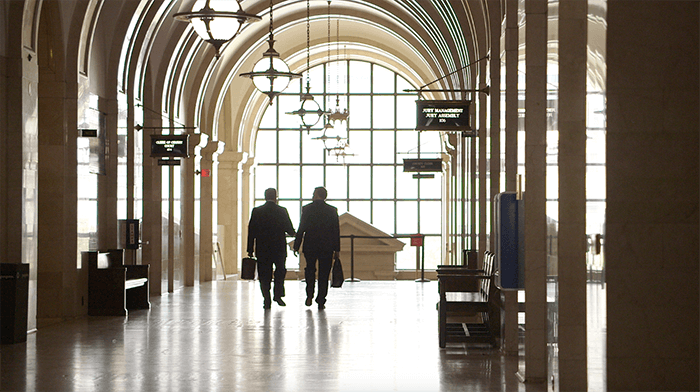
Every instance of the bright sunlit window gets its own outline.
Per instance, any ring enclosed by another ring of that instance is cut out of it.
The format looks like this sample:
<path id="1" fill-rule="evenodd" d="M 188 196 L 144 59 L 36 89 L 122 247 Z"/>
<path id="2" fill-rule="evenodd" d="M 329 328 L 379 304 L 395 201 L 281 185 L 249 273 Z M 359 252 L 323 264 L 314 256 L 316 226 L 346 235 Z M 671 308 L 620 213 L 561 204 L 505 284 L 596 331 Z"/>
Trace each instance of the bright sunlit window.
<path id="1" fill-rule="evenodd" d="M 300 108 L 299 93 L 306 85 L 305 77 L 294 83 L 269 106 L 261 122 L 256 141 L 255 206 L 264 203 L 264 190 L 271 187 L 278 189 L 280 204 L 288 209 L 293 225 L 298 228 L 301 206 L 310 202 L 314 187 L 325 186 L 328 190 L 328 203 L 338 208 L 339 214 L 347 212 L 391 235 L 425 234 L 425 267 L 434 269 L 441 259 L 441 205 L 442 173 L 435 173 L 434 178 L 413 179 L 413 173 L 403 173 L 403 158 L 439 158 L 442 148 L 439 132 L 415 132 L 415 93 L 405 93 L 405 89 L 415 88 L 397 73 L 379 65 L 361 61 L 339 61 L 319 65 L 311 69 L 311 92 L 324 111 L 349 110 L 348 122 L 331 122 L 334 128 L 324 129 L 324 119 L 309 130 L 300 127 L 299 116 L 288 114 Z M 407 245 L 397 256 L 397 269 L 414 269 L 416 265 L 415 249 L 408 245 L 410 240 L 402 238 Z M 289 254 L 286 268 L 298 268 L 298 259 Z"/>

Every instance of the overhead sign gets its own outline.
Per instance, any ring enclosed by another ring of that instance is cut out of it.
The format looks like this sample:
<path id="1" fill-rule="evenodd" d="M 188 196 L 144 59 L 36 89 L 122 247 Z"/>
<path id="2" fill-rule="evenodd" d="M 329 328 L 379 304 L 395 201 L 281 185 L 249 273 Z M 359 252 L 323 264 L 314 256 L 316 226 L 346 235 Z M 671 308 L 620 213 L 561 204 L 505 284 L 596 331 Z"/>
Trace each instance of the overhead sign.
<path id="1" fill-rule="evenodd" d="M 460 131 L 464 131 L 471 130 L 469 119 L 469 108 L 472 101 L 441 100 L 437 101 L 429 100 L 416 100 L 416 111 L 417 117 L 416 126 L 416 130 Z"/>
<path id="2" fill-rule="evenodd" d="M 189 135 L 151 135 L 151 157 L 181 157 L 188 158 L 188 141 Z"/>
<path id="3" fill-rule="evenodd" d="M 435 159 L 404 159 L 404 172 L 442 172 L 442 159 L 437 158 Z"/>

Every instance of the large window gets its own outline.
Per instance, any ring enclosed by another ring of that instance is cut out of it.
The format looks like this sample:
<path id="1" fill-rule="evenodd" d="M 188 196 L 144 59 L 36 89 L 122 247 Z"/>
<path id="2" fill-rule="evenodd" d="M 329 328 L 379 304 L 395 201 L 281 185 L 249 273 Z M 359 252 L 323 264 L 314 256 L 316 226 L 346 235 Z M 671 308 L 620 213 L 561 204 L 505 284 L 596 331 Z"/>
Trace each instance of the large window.
<path id="1" fill-rule="evenodd" d="M 426 234 L 426 269 L 434 269 L 441 259 L 441 202 L 442 180 L 441 173 L 435 173 L 434 178 L 414 179 L 413 174 L 403 172 L 403 158 L 439 158 L 442 151 L 439 132 L 415 132 L 415 93 L 403 92 L 414 87 L 398 74 L 379 65 L 361 61 L 337 61 L 313 67 L 310 73 L 311 92 L 324 111 L 349 110 L 348 122 L 332 121 L 333 128 L 325 129 L 323 119 L 309 130 L 300 126 L 300 116 L 289 114 L 300 108 L 299 94 L 306 85 L 305 78 L 293 84 L 269 106 L 261 122 L 256 141 L 255 205 L 263 204 L 265 188 L 273 187 L 278 189 L 280 204 L 288 209 L 296 229 L 302 205 L 309 203 L 315 186 L 325 186 L 328 190 L 328 203 L 338 208 L 339 214 L 347 212 L 391 235 Z M 415 269 L 415 250 L 408 245 L 397 256 L 397 269 Z M 299 259 L 288 257 L 288 268 L 294 268 Z"/>

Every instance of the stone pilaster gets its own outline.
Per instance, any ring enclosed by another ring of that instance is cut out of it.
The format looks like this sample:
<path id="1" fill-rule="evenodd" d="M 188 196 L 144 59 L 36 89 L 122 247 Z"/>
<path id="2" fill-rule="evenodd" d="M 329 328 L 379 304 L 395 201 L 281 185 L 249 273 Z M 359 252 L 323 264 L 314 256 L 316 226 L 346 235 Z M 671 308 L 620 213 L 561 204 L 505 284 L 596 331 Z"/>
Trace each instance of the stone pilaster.
<path id="1" fill-rule="evenodd" d="M 559 133 L 559 227 L 558 242 L 558 305 L 559 381 L 560 391 L 587 391 L 587 352 L 586 237 L 586 89 L 587 57 L 587 1 L 564 1 L 559 3 L 559 111 L 558 115 Z"/>
<path id="2" fill-rule="evenodd" d="M 224 142 L 213 141 L 209 141 L 205 147 L 200 150 L 201 157 L 200 164 L 200 241 L 199 249 L 200 249 L 199 281 L 204 282 L 213 280 L 213 271 L 211 262 L 213 254 L 213 181 L 212 175 L 213 171 L 213 154 L 219 149 L 219 145 Z"/>
<path id="3" fill-rule="evenodd" d="M 700 69 L 698 65 L 700 33 L 700 3 L 696 1 L 609 1 L 607 16 L 607 88 L 606 183 L 607 199 L 605 245 L 607 301 L 607 391 L 654 390 L 699 390 L 698 370 L 699 366 L 699 240 L 699 114 Z"/>
<path id="4" fill-rule="evenodd" d="M 207 137 L 207 135 L 197 134 L 190 134 L 189 142 L 190 152 L 190 157 L 181 160 L 181 188 L 180 192 L 181 198 L 181 233 L 182 237 L 181 248 L 181 255 L 183 259 L 184 277 L 184 286 L 194 286 L 195 278 L 195 241 L 194 237 L 195 229 L 194 214 L 195 210 L 194 191 L 194 159 L 194 147 L 198 145 L 203 137 Z"/>
<path id="5" fill-rule="evenodd" d="M 241 239 L 241 220 L 240 215 L 241 207 L 241 194 L 239 190 L 239 184 L 241 180 L 241 165 L 247 161 L 247 154 L 242 152 L 233 152 L 227 151 L 219 155 L 218 160 L 219 164 L 218 169 L 218 224 L 219 240 L 227 274 L 237 274 L 238 259 L 242 253 L 240 243 Z"/>
<path id="6" fill-rule="evenodd" d="M 528 382 L 544 382 L 547 377 L 547 312 L 546 291 L 547 261 L 546 242 L 546 128 L 547 50 L 548 0 L 525 0 L 526 24 L 526 61 L 525 124 L 525 231 L 525 287 L 526 297 L 525 370 L 524 379 Z"/>
<path id="7" fill-rule="evenodd" d="M 518 4 L 514 1 L 506 1 L 505 6 L 505 26 L 503 52 L 505 59 L 504 91 L 505 97 L 505 187 L 505 191 L 516 191 L 517 168 L 518 154 L 517 147 L 518 121 Z M 502 351 L 508 355 L 518 355 L 518 316 L 517 293 L 513 291 L 507 291 L 503 294 L 505 309 L 503 320 L 504 324 L 502 344 Z M 496 94 L 493 89 L 491 94 Z M 500 91 L 498 97 L 500 101 Z"/>

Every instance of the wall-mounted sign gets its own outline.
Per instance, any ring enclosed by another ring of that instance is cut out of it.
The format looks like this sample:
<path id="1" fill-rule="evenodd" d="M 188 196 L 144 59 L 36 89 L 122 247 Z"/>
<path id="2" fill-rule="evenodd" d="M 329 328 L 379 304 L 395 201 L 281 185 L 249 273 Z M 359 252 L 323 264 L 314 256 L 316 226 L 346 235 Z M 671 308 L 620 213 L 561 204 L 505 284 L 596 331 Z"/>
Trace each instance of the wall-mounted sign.
<path id="1" fill-rule="evenodd" d="M 423 246 L 423 235 L 421 234 L 413 234 L 415 235 L 411 235 L 410 242 L 411 246 L 418 247 Z"/>
<path id="2" fill-rule="evenodd" d="M 151 157 L 179 157 L 188 158 L 188 141 L 189 135 L 151 135 Z"/>
<path id="3" fill-rule="evenodd" d="M 416 111 L 417 117 L 416 126 L 416 130 L 460 131 L 464 131 L 471 130 L 469 119 L 469 109 L 471 101 L 441 100 L 442 101 L 422 100 L 416 100 Z"/>
<path id="4" fill-rule="evenodd" d="M 158 159 L 158 162 L 157 162 L 159 166 L 179 166 L 181 165 L 181 161 L 178 159 Z"/>
<path id="5" fill-rule="evenodd" d="M 437 158 L 435 159 L 404 159 L 404 172 L 442 172 L 442 159 Z"/>
<path id="6" fill-rule="evenodd" d="M 119 230 L 118 247 L 120 249 L 138 249 L 140 246 L 140 221 L 137 219 L 127 219 L 123 220 L 118 220 L 118 232 Z"/>
<path id="7" fill-rule="evenodd" d="M 78 129 L 78 136 L 81 137 L 98 137 L 98 130 L 96 129 Z"/>

